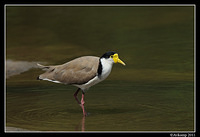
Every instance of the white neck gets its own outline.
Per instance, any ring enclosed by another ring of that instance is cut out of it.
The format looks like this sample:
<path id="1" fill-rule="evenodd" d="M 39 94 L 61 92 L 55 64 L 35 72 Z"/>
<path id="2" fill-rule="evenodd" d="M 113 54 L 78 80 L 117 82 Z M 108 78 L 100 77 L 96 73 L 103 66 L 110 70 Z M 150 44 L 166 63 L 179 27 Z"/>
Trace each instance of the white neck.
<path id="1" fill-rule="evenodd" d="M 102 69 L 102 73 L 100 78 L 103 80 L 107 78 L 110 73 L 112 69 L 113 64 L 113 62 L 114 64 L 113 59 L 110 58 L 110 59 L 101 58 L 100 61 L 101 59 Z"/>

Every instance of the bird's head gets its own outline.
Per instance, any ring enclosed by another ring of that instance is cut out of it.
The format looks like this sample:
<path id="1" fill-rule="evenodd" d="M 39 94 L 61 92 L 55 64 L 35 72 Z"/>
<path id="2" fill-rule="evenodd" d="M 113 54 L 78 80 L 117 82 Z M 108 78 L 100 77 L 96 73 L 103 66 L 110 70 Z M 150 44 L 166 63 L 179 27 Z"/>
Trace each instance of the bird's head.
<path id="1" fill-rule="evenodd" d="M 121 59 L 120 61 L 118 54 L 116 52 L 110 51 L 112 52 L 107 52 L 100 57 L 103 58 L 104 58 L 109 61 L 113 63 L 121 63 L 119 64 L 125 65 L 125 64 Z"/>

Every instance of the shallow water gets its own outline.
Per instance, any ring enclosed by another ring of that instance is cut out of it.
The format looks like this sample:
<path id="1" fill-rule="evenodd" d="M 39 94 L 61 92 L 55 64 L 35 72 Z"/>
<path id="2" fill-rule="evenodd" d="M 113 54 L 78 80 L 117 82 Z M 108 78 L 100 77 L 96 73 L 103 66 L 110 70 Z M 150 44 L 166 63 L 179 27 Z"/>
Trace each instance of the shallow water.
<path id="1" fill-rule="evenodd" d="M 18 127 L 36 131 L 82 131 L 80 130 L 89 131 L 190 131 L 194 129 L 193 116 L 194 108 L 193 92 L 193 83 L 189 82 L 141 83 L 143 82 L 134 83 L 123 81 L 106 81 L 90 89 L 86 94 L 85 102 L 86 101 L 85 107 L 89 114 L 84 120 L 82 116 L 82 111 L 72 95 L 76 89 L 75 87 L 51 83 L 53 84 L 43 85 L 41 81 L 37 81 L 41 83 L 41 86 L 29 86 L 25 87 L 17 86 L 11 86 L 7 87 L 6 120 L 8 126 Z M 86 121 L 82 125 L 82 120 Z"/>
<path id="2" fill-rule="evenodd" d="M 86 92 L 85 99 L 85 106 L 89 116 L 83 118 L 81 108 L 74 99 L 73 95 L 76 90 L 75 87 L 43 81 L 36 81 L 37 76 L 44 72 L 36 68 L 28 69 L 23 69 L 27 71 L 17 75 L 10 76 L 6 81 L 6 89 L 5 93 L 6 97 L 6 126 L 31 131 L 192 131 L 195 129 L 194 118 L 194 37 L 194 18 L 193 7 L 103 7 L 23 7 L 7 6 L 7 31 L 6 60 L 10 59 L 14 61 L 39 62 L 44 62 L 47 64 L 62 64 L 74 58 L 85 55 L 91 55 L 100 56 L 107 51 L 114 50 L 118 52 L 121 59 L 126 63 L 125 67 L 118 64 L 114 64 L 112 72 L 108 78 L 101 83 L 96 85 Z"/>

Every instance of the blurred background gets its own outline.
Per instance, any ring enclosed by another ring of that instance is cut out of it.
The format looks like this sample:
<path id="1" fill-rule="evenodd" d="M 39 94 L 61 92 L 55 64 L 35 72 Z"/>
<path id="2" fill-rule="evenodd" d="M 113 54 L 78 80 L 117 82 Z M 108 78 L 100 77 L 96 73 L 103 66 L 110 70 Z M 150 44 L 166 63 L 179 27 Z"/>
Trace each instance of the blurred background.
<path id="1" fill-rule="evenodd" d="M 38 70 L 35 64 L 39 62 L 50 65 L 56 65 L 65 63 L 77 57 L 87 55 L 100 56 L 108 51 L 114 51 L 118 52 L 120 58 L 126 63 L 125 67 L 119 64 L 115 64 L 111 73 L 107 80 L 91 88 L 86 94 L 86 109 L 92 114 L 85 120 L 85 130 L 92 131 L 108 131 L 112 130 L 129 131 L 190 131 L 194 130 L 194 6 L 6 6 L 6 57 L 7 65 L 6 72 L 7 76 L 6 83 L 6 125 L 12 127 L 17 127 L 30 130 L 54 130 L 58 131 L 62 130 L 67 131 L 82 130 L 76 126 L 82 118 L 82 114 L 81 110 L 74 100 L 73 95 L 76 89 L 75 87 L 62 85 L 43 81 L 36 81 L 37 76 L 44 71 Z"/>

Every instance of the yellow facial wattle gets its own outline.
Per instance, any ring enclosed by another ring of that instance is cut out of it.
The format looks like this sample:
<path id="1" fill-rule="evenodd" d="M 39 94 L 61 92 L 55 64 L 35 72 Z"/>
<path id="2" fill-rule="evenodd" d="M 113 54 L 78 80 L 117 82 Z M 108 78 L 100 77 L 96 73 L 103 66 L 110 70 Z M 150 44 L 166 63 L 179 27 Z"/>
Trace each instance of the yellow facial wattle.
<path id="1" fill-rule="evenodd" d="M 123 65 L 125 65 L 125 63 L 121 60 L 119 58 L 118 54 L 116 53 L 113 55 L 111 55 L 111 58 L 113 58 L 114 63 L 119 63 Z"/>

